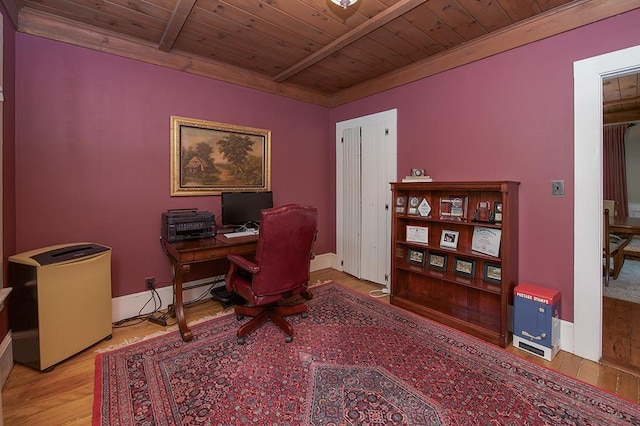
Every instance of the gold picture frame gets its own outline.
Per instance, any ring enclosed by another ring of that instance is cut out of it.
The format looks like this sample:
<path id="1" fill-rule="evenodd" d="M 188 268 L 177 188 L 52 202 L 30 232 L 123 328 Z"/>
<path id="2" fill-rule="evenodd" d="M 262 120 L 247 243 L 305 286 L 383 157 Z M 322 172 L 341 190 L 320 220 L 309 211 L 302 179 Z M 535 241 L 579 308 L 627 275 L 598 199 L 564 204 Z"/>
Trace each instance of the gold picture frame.
<path id="1" fill-rule="evenodd" d="M 193 196 L 218 195 L 222 192 L 247 191 L 269 191 L 271 187 L 271 134 L 269 130 L 239 126 L 202 120 L 171 116 L 171 196 Z"/>

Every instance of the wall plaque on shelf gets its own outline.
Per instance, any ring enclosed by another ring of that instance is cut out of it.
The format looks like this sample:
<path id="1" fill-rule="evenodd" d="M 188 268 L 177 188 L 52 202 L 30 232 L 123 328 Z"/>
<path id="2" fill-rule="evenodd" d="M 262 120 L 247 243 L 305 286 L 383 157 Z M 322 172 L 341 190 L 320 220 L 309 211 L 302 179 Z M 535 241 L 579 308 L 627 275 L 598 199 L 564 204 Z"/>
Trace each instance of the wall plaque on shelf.
<path id="1" fill-rule="evenodd" d="M 451 196 L 447 197 L 440 197 L 440 219 L 447 220 L 452 220 L 461 221 L 466 220 L 466 217 L 468 200 L 466 196 Z"/>
<path id="2" fill-rule="evenodd" d="M 424 251 L 411 249 L 409 247 L 408 251 L 407 262 L 413 264 L 423 266 L 425 262 L 425 253 Z"/>
<path id="3" fill-rule="evenodd" d="M 502 230 L 500 229 L 491 228 L 476 226 L 473 233 L 471 250 L 481 253 L 496 257 L 499 257 Z"/>
<path id="4" fill-rule="evenodd" d="M 502 279 L 501 274 L 501 266 L 498 264 L 484 263 L 484 269 L 483 280 L 488 282 L 500 284 Z"/>
<path id="5" fill-rule="evenodd" d="M 407 204 L 407 197 L 403 196 L 398 196 L 396 199 L 396 207 L 395 209 L 396 213 L 405 213 Z"/>
<path id="6" fill-rule="evenodd" d="M 479 201 L 477 206 L 473 213 L 473 221 L 486 222 L 494 222 L 495 218 L 494 217 L 494 213 L 491 209 L 491 203 L 488 201 Z"/>
<path id="7" fill-rule="evenodd" d="M 418 208 L 420 204 L 422 199 L 419 197 L 413 196 L 409 198 L 409 203 L 408 214 L 413 215 L 417 215 L 418 213 Z"/>
<path id="8" fill-rule="evenodd" d="M 434 269 L 442 271 L 446 271 L 447 257 L 448 256 L 433 253 L 429 253 L 428 258 L 428 267 Z"/>
<path id="9" fill-rule="evenodd" d="M 459 275 L 470 278 L 474 278 L 475 274 L 475 269 L 476 261 L 474 260 L 462 258 L 455 257 L 454 262 L 454 266 L 453 270 L 454 274 Z"/>
<path id="10" fill-rule="evenodd" d="M 502 222 L 503 205 L 502 202 L 495 201 L 494 206 L 494 221 L 497 222 Z"/>
<path id="11" fill-rule="evenodd" d="M 429 216 L 429 215 L 431 211 L 431 207 L 427 201 L 426 198 L 423 198 L 418 207 L 418 212 L 420 216 L 425 217 Z"/>

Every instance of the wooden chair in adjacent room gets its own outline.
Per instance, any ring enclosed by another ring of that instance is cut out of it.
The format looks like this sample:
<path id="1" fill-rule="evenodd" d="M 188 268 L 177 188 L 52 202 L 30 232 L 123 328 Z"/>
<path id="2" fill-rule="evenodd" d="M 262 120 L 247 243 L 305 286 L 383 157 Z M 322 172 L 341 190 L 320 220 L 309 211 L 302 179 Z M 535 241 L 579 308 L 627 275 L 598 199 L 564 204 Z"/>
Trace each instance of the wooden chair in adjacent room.
<path id="1" fill-rule="evenodd" d="M 633 236 L 630 241 L 623 249 L 623 258 L 626 259 L 636 260 L 640 260 L 640 236 Z"/>
<path id="2" fill-rule="evenodd" d="M 291 342 L 293 338 L 293 326 L 285 320 L 284 316 L 302 313 L 305 317 L 307 308 L 305 303 L 291 304 L 279 303 L 286 299 L 298 295 L 305 296 L 310 276 L 310 261 L 313 256 L 312 249 L 317 230 L 317 208 L 293 204 L 262 211 L 255 258 L 251 260 L 241 256 L 232 254 L 227 256 L 230 262 L 230 268 L 226 278 L 226 288 L 238 294 L 248 302 L 248 306 L 236 306 L 235 312 L 239 321 L 246 315 L 254 318 L 240 327 L 237 332 L 238 343 L 243 344 L 247 334 L 269 320 L 282 329 L 286 334 L 285 342 Z"/>
<path id="3" fill-rule="evenodd" d="M 608 286 L 610 276 L 616 279 L 618 277 L 624 261 L 623 250 L 630 240 L 629 238 L 623 238 L 609 232 L 610 218 L 610 210 L 605 207 L 603 215 L 603 258 L 604 262 L 603 266 L 604 284 Z"/>
<path id="4" fill-rule="evenodd" d="M 609 210 L 609 215 L 610 219 L 617 216 L 617 202 L 614 200 L 603 200 L 603 208 L 607 210 Z"/>

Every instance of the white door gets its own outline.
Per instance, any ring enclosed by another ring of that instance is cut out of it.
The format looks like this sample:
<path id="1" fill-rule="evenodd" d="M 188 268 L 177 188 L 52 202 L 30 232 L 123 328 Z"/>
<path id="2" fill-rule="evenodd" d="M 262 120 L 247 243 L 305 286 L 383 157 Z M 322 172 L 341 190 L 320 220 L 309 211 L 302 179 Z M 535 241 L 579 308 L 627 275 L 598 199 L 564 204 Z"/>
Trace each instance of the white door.
<path id="1" fill-rule="evenodd" d="M 360 278 L 388 286 L 390 277 L 391 201 L 390 183 L 396 180 L 397 139 L 396 134 L 397 110 L 393 110 L 338 123 L 336 129 L 337 215 L 336 220 L 337 227 L 336 249 L 339 262 L 343 271 Z"/>

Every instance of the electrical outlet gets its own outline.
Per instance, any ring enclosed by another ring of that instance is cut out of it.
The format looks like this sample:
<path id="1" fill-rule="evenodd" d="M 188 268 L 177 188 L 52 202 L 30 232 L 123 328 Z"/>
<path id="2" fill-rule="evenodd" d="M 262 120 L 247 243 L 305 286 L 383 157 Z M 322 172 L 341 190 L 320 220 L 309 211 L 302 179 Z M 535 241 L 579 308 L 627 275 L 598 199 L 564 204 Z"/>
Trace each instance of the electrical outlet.
<path id="1" fill-rule="evenodd" d="M 151 289 L 150 290 L 155 288 L 155 278 L 153 277 L 147 277 L 149 278 L 145 278 L 145 284 L 147 289 Z"/>

